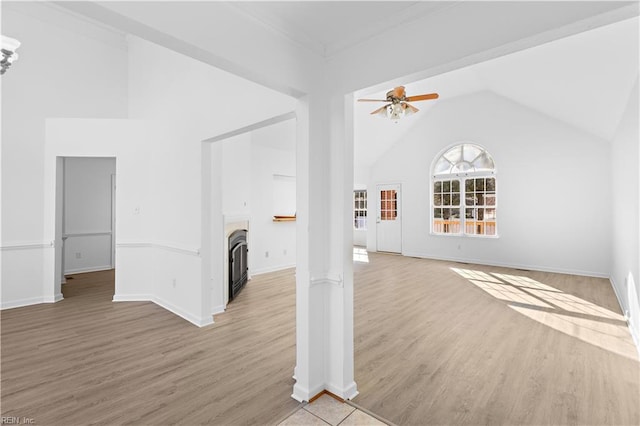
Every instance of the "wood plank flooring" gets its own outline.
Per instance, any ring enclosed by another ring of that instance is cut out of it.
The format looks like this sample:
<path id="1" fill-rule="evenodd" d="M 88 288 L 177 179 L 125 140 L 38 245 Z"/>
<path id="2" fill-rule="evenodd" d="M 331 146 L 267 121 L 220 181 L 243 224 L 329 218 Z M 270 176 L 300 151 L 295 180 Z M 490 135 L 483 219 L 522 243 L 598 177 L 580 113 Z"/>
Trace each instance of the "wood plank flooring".
<path id="1" fill-rule="evenodd" d="M 637 353 L 608 280 L 375 254 L 369 254 L 370 264 L 355 263 L 355 378 L 360 394 L 354 402 L 399 425 L 455 424 L 460 425 L 544 425 L 640 425 L 640 366 Z"/>
<path id="2" fill-rule="evenodd" d="M 200 329 L 150 302 L 113 303 L 113 271 L 76 275 L 63 286 L 64 298 L 62 302 L 2 311 L 2 368 L 1 391 L 2 415 L 32 418 L 40 425 L 133 424 L 163 425 L 168 424 L 243 424 L 247 425 L 276 424 L 300 404 L 290 398 L 294 382 L 291 378 L 295 364 L 295 289 L 293 271 L 289 270 L 261 276 L 251 281 L 223 315 L 217 316 L 215 325 Z"/>
<path id="3" fill-rule="evenodd" d="M 355 376 L 360 394 L 353 402 L 399 425 L 462 424 L 583 424 L 640 425 L 640 364 L 612 290 L 607 280 L 374 254 L 369 254 L 369 264 L 355 263 Z M 213 326 L 199 329 L 152 303 L 113 303 L 113 272 L 78 274 L 63 287 L 65 298 L 62 302 L 1 311 L 1 415 L 27 417 L 45 425 L 108 424 L 275 424 L 299 406 L 290 396 L 294 382 L 291 377 L 295 363 L 295 287 L 293 270 L 256 276 Z"/>

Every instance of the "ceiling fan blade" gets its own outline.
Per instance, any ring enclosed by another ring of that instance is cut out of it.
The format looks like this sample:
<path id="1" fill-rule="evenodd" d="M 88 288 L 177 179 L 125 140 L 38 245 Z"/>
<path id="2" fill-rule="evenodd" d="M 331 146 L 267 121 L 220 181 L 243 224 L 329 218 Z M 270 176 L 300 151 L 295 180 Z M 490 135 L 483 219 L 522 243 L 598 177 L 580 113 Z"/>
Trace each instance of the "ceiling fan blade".
<path id="1" fill-rule="evenodd" d="M 409 102 L 412 102 L 426 100 L 436 99 L 440 96 L 436 93 L 430 93 L 432 94 L 427 94 L 419 95 L 408 97 L 405 100 Z"/>
<path id="2" fill-rule="evenodd" d="M 359 102 L 387 102 L 387 100 L 371 99 L 358 99 Z"/>
<path id="3" fill-rule="evenodd" d="M 370 113 L 371 115 L 382 114 L 380 115 L 384 115 L 386 114 L 386 110 L 389 105 L 391 105 L 392 104 L 388 104 L 381 107 Z"/>
<path id="4" fill-rule="evenodd" d="M 402 106 L 405 112 L 406 115 L 415 113 L 419 111 L 419 109 L 403 101 Z"/>

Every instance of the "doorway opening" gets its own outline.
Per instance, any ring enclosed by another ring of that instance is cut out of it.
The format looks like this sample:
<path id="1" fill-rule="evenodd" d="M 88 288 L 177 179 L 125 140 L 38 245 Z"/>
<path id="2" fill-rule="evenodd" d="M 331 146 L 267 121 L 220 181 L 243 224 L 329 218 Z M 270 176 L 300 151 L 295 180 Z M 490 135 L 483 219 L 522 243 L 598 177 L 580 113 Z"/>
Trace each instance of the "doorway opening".
<path id="1" fill-rule="evenodd" d="M 210 293 L 202 297 L 210 297 L 212 315 L 225 312 L 228 302 L 242 303 L 243 295 L 248 289 L 238 292 L 244 285 L 234 281 L 250 281 L 253 276 L 264 273 L 278 271 L 296 266 L 297 229 L 296 224 L 296 121 L 295 113 L 291 112 L 203 141 L 202 149 L 203 163 L 203 195 L 202 233 L 203 281 Z M 244 242 L 240 244 L 233 238 L 239 233 L 243 234 Z M 284 221 L 280 219 L 285 212 L 291 220 Z"/>
<path id="2" fill-rule="evenodd" d="M 115 292 L 114 276 L 115 264 L 115 216 L 116 184 L 116 159 L 112 157 L 58 157 L 56 179 L 56 247 L 60 247 L 57 268 L 62 286 L 61 291 L 65 298 L 88 294 L 99 287 L 102 293 L 107 289 L 108 297 L 112 298 Z M 92 285 L 92 283 L 102 283 L 102 285 Z"/>

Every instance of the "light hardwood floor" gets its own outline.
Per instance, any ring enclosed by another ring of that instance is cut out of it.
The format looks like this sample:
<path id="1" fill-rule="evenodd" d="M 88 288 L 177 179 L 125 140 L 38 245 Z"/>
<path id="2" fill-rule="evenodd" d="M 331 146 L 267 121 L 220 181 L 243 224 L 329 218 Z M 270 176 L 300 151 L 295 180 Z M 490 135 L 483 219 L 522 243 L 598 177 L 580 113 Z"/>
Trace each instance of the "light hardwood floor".
<path id="1" fill-rule="evenodd" d="M 640 421 L 640 368 L 638 356 L 608 280 L 384 255 L 369 254 L 370 263 L 355 265 L 355 377 L 360 394 L 353 401 L 399 425 L 458 424 L 638 425 Z"/>
<path id="2" fill-rule="evenodd" d="M 1 388 L 2 415 L 33 418 L 40 425 L 125 424 L 166 425 L 225 424 L 276 424 L 300 405 L 290 397 L 294 382 L 291 378 L 295 364 L 295 288 L 293 270 L 288 270 L 255 278 L 228 308 L 227 313 L 217 316 L 215 325 L 200 329 L 150 302 L 111 303 L 114 292 L 113 272 L 78 274 L 63 287 L 64 300 L 52 305 L 48 304 L 2 311 L 2 371 Z"/>
<path id="3" fill-rule="evenodd" d="M 370 253 L 368 264 L 355 263 L 355 374 L 360 394 L 353 402 L 400 425 L 455 424 L 640 424 L 640 364 L 611 288 L 607 280 L 418 259 Z M 78 274 L 64 286 L 65 301 L 2 311 L 2 415 L 33 417 L 38 424 L 275 424 L 298 406 L 290 397 L 295 359 L 295 284 L 292 270 L 255 277 L 213 326 L 199 329 L 152 303 L 113 303 L 113 273 Z"/>

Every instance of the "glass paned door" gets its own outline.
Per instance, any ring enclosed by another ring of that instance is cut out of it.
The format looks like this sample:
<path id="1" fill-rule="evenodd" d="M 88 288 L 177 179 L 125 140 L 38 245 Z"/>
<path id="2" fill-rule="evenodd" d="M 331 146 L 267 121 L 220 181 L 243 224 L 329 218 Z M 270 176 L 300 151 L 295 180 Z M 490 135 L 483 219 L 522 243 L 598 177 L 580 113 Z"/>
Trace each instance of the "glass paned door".
<path id="1" fill-rule="evenodd" d="M 401 245 L 402 241 L 401 234 L 402 230 L 401 223 L 401 188 L 399 184 L 383 184 L 377 186 L 377 193 L 378 197 L 377 204 L 378 205 L 376 233 L 377 250 L 387 252 L 401 253 Z"/>

